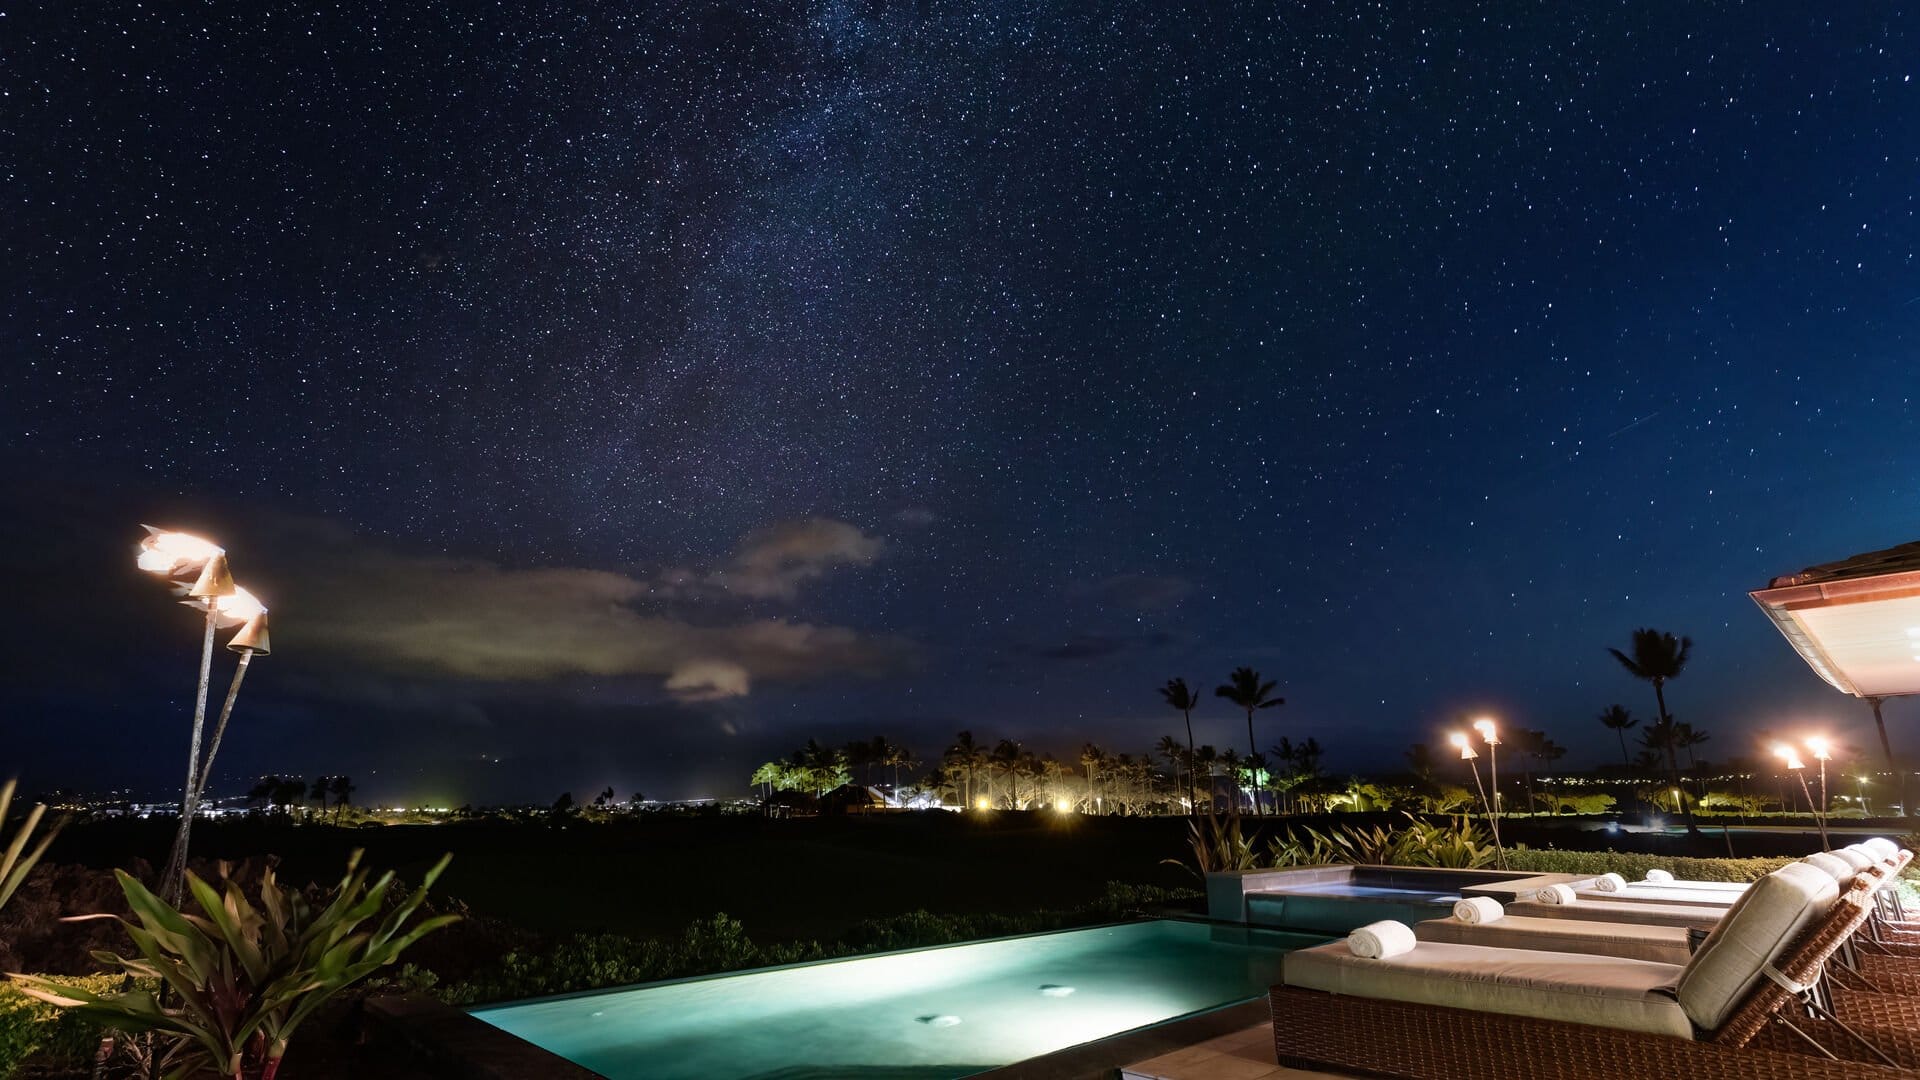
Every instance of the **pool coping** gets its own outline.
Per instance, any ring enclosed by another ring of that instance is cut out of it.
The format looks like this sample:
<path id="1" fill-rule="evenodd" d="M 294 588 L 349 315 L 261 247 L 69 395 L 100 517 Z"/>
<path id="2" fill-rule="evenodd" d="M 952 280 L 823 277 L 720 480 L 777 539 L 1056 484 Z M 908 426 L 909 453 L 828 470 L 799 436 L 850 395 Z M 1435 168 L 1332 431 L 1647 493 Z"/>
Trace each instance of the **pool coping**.
<path id="1" fill-rule="evenodd" d="M 463 1010 L 422 994 L 376 996 L 364 1002 L 368 1017 L 434 1065 L 445 1067 L 445 1076 L 485 1080 L 607 1080 L 604 1076 L 491 1024 Z"/>
<path id="2" fill-rule="evenodd" d="M 1125 1066 L 1231 1034 L 1271 1019 L 1266 997 L 1255 997 L 1122 1032 L 968 1076 L 964 1080 L 1108 1080 Z"/>

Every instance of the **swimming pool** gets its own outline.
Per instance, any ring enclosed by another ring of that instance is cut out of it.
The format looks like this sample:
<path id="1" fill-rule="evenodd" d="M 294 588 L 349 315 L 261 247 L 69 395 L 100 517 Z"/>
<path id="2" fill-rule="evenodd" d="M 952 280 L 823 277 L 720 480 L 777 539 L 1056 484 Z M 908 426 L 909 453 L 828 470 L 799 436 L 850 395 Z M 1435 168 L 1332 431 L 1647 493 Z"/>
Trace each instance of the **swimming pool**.
<path id="1" fill-rule="evenodd" d="M 864 1075 L 934 1080 L 961 1077 L 1126 1031 L 1259 996 L 1277 979 L 1284 951 L 1323 940 L 1316 936 L 1217 928 L 1176 919 L 1147 921 L 820 963 L 475 1009 L 480 1019 L 614 1080 L 713 1080 Z"/>

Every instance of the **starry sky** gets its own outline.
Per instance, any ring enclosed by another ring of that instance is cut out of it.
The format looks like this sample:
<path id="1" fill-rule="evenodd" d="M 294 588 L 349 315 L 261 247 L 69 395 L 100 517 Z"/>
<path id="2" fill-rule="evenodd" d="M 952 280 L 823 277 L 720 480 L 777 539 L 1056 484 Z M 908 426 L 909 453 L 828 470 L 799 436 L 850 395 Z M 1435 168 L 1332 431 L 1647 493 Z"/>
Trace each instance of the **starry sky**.
<path id="1" fill-rule="evenodd" d="M 1812 722 L 1860 740 L 1867 712 L 1808 673 L 1743 593 L 1803 566 L 1916 539 L 1916 216 L 1920 176 L 1920 26 L 1904 6 L 925 3 L 22 4 L 0 14 L 0 528 L 17 588 L 0 693 L 15 768 L 40 786 L 176 788 L 198 639 L 195 619 L 130 565 L 141 521 L 214 535 L 274 613 L 274 655 L 254 665 L 215 784 L 236 790 L 261 771 L 353 773 L 370 799 L 547 800 L 558 790 L 734 795 L 754 763 L 804 742 L 887 734 L 929 758 L 960 728 L 1067 755 L 1087 739 L 1138 753 L 1180 723 L 1153 690 L 1175 674 L 1207 690 L 1242 663 L 1280 681 L 1288 706 L 1261 714 L 1264 741 L 1315 736 L 1336 770 L 1380 769 L 1471 710 L 1546 730 L 1586 765 L 1618 755 L 1594 716 L 1610 702 L 1653 706 L 1604 651 L 1644 624 L 1692 636 L 1696 659 L 1669 694 L 1676 715 L 1714 734 L 1706 755 L 1745 753 L 1761 729 Z M 1239 747 L 1242 719 L 1211 698 L 1196 719 L 1202 741 Z"/>

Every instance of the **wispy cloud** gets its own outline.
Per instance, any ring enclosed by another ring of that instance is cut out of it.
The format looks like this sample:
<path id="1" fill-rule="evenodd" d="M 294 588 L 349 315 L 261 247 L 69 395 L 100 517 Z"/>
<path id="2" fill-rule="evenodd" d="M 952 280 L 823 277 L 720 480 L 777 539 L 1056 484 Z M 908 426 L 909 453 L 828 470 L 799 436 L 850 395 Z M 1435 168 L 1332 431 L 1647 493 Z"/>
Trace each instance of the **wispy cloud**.
<path id="1" fill-rule="evenodd" d="M 1120 574 L 1098 581 L 1076 583 L 1070 590 L 1075 597 L 1089 598 L 1101 603 L 1143 611 L 1155 611 L 1170 608 L 1184 601 L 1193 591 L 1193 583 L 1184 577 L 1138 574 Z"/>
<path id="2" fill-rule="evenodd" d="M 512 567 L 488 560 L 406 554 L 321 527 L 304 538 L 304 557 L 276 601 L 276 643 L 282 651 L 337 655 L 383 670 L 491 681 L 541 680 L 571 675 L 661 677 L 667 689 L 685 698 L 705 700 L 746 695 L 759 680 L 796 681 L 845 674 L 875 675 L 900 668 L 912 654 L 908 642 L 844 627 L 770 618 L 718 622 L 663 608 L 653 580 L 625 573 L 580 567 Z M 878 550 L 837 541 L 833 531 L 773 529 L 742 549 L 757 555 L 739 562 L 741 581 L 761 595 L 778 595 L 840 563 Z"/>

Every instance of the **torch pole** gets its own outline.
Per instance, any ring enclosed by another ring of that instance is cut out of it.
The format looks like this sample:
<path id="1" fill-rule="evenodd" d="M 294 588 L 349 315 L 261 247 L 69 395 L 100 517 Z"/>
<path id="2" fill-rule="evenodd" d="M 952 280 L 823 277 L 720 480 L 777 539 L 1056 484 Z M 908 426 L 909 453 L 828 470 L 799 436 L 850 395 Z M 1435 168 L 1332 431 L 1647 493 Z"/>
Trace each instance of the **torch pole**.
<path id="1" fill-rule="evenodd" d="M 162 882 L 162 897 L 169 903 L 177 906 L 180 900 L 190 823 L 195 807 L 201 739 L 204 724 L 218 614 L 216 598 L 206 597 L 207 615 L 190 741 L 189 767 L 182 802 L 181 816 Z"/>
<path id="2" fill-rule="evenodd" d="M 1795 770 L 1799 774 L 1799 778 L 1810 809 L 1814 811 L 1814 815 L 1823 849 L 1830 849 L 1826 825 L 1822 816 L 1814 806 L 1810 787 L 1807 783 L 1803 770 Z"/>
<path id="3" fill-rule="evenodd" d="M 238 664 L 226 698 L 216 723 L 207 752 L 200 766 L 194 797 L 196 808 L 202 802 L 210 778 L 211 768 L 219 748 L 239 691 L 254 653 L 250 650 L 240 651 Z"/>
<path id="4" fill-rule="evenodd" d="M 1483 808 L 1490 808 L 1485 787 L 1481 781 L 1476 764 L 1473 759 L 1469 758 L 1469 766 L 1483 802 Z M 1499 869 L 1504 869 L 1504 851 L 1500 841 L 1497 825 L 1493 824 L 1489 815 L 1489 824 L 1492 831 L 1498 857 L 1497 861 Z"/>
<path id="5" fill-rule="evenodd" d="M 1497 850 L 1501 850 L 1499 792 L 1497 774 L 1497 743 L 1489 742 L 1489 771 L 1492 794 L 1491 810 L 1492 818 L 1492 828 Z"/>

